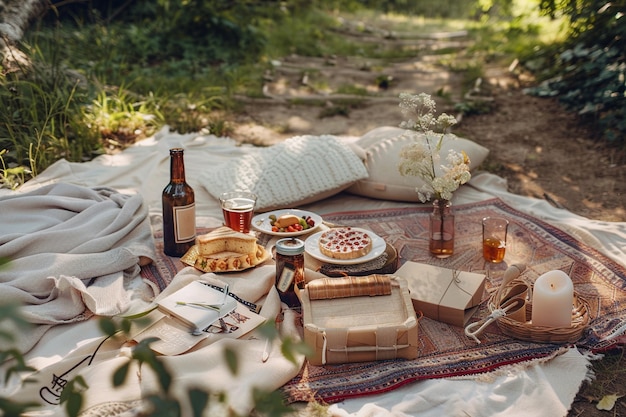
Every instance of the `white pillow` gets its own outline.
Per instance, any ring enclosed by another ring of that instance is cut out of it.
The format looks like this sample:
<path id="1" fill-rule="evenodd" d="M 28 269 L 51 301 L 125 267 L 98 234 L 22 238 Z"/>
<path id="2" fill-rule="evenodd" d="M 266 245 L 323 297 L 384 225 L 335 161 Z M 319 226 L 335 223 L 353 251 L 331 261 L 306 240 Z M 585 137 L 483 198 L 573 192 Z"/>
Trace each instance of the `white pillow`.
<path id="1" fill-rule="evenodd" d="M 404 129 L 393 127 L 382 127 L 370 131 L 354 143 L 365 151 L 366 155 L 365 163 L 370 177 L 358 181 L 347 189 L 349 193 L 372 198 L 387 200 L 415 202 L 420 202 L 416 190 L 424 183 L 419 177 L 401 176 L 398 167 L 400 150 L 415 139 L 403 135 Z M 470 159 L 470 170 L 474 169 L 482 163 L 489 153 L 488 149 L 467 139 L 461 138 L 448 134 L 444 138 L 440 153 L 443 162 L 449 150 L 464 151 Z"/>
<path id="2" fill-rule="evenodd" d="M 290 138 L 277 144 L 228 162 L 206 168 L 198 180 L 207 191 L 217 199 L 223 191 L 242 190 L 254 192 L 258 197 L 255 211 L 265 211 L 280 208 L 290 208 L 314 202 L 331 196 L 345 189 L 358 180 L 367 178 L 368 174 L 362 160 L 351 147 L 336 137 L 331 135 L 315 136 L 306 135 Z"/>

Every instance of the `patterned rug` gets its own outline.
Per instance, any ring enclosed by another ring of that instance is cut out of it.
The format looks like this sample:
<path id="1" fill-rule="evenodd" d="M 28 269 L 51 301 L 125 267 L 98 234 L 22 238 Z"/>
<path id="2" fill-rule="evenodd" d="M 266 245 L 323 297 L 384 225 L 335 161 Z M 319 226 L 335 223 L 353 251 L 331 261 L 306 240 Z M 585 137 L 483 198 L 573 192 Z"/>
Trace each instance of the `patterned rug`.
<path id="1" fill-rule="evenodd" d="M 157 259 L 152 263 L 141 267 L 141 277 L 152 283 L 154 287 L 161 291 L 165 289 L 173 279 L 177 272 L 184 268 L 186 265 L 181 262 L 179 258 L 175 257 L 170 257 L 164 254 L 163 235 L 162 231 L 153 229 L 153 233 L 157 256 Z M 206 232 L 198 230 L 197 233 L 198 235 Z"/>
<path id="2" fill-rule="evenodd" d="M 589 301 L 592 321 L 589 330 L 576 345 L 583 349 L 599 351 L 611 348 L 616 341 L 610 337 L 626 327 L 626 269 L 577 239 L 550 225 L 510 207 L 498 199 L 454 207 L 456 226 L 455 251 L 453 256 L 444 260 L 433 258 L 428 251 L 428 215 L 430 208 L 393 209 L 325 215 L 324 220 L 335 224 L 369 228 L 397 249 L 401 264 L 408 260 L 468 271 L 484 273 L 488 276 L 484 301 L 488 298 L 487 292 L 498 286 L 504 271 L 509 264 L 524 263 L 528 266 L 523 276 L 533 279 L 549 270 L 560 269 L 568 273 L 573 281 L 577 292 Z M 564 346 L 519 341 L 502 334 L 494 323 L 482 334 L 480 346 L 465 336 L 464 329 L 422 317 L 419 324 L 420 356 L 414 360 L 396 360 L 324 366 L 313 366 L 306 363 L 298 376 L 284 386 L 283 391 L 289 402 L 306 401 L 312 398 L 331 403 L 348 398 L 386 392 L 416 380 L 475 375 L 495 370 L 500 367 L 532 361 L 545 361 L 563 352 Z M 503 264 L 487 264 L 482 260 L 481 237 L 481 219 L 490 215 L 505 216 L 510 222 L 507 252 Z M 475 321 L 490 314 L 484 302 L 471 321 Z"/>
<path id="3" fill-rule="evenodd" d="M 626 269 L 574 237 L 540 220 L 516 210 L 497 199 L 477 203 L 455 206 L 456 226 L 455 251 L 452 257 L 438 260 L 428 253 L 428 214 L 432 209 L 423 206 L 407 209 L 391 209 L 340 213 L 324 215 L 324 220 L 333 224 L 368 228 L 394 246 L 398 252 L 400 264 L 408 260 L 442 266 L 448 268 L 483 273 L 487 276 L 484 299 L 487 300 L 489 292 L 499 285 L 503 273 L 509 264 L 523 263 L 528 266 L 523 276 L 533 279 L 550 270 L 561 269 L 572 278 L 576 291 L 589 302 L 592 319 L 588 330 L 577 344 L 582 349 L 601 351 L 611 348 L 618 341 L 613 337 L 626 327 Z M 300 373 L 282 388 L 288 402 L 308 401 L 313 398 L 330 403 L 349 398 L 386 392 L 416 380 L 477 375 L 507 366 L 547 360 L 563 352 L 563 345 L 524 342 L 505 336 L 494 323 L 482 333 L 480 346 L 465 336 L 464 329 L 422 317 L 419 323 L 419 357 L 414 360 L 396 360 L 324 366 L 313 366 L 306 363 Z M 504 216 L 510 221 L 508 244 L 504 264 L 488 264 L 482 259 L 481 238 L 481 218 L 492 215 Z M 183 265 L 176 259 L 163 255 L 156 263 L 143 268 L 141 275 L 163 290 Z M 471 321 L 476 321 L 490 314 L 484 302 Z M 162 254 L 161 239 L 155 235 L 158 253 Z"/>
<path id="4" fill-rule="evenodd" d="M 182 269 L 188 265 L 182 263 L 178 257 L 172 257 L 165 255 L 164 250 L 162 224 L 162 216 L 156 215 L 150 218 L 157 258 L 153 263 L 141 267 L 141 275 L 143 279 L 149 281 L 156 290 L 161 291 L 165 289 L 171 282 L 175 275 Z M 196 234 L 200 235 L 208 233 L 211 229 L 203 228 L 197 228 Z"/>

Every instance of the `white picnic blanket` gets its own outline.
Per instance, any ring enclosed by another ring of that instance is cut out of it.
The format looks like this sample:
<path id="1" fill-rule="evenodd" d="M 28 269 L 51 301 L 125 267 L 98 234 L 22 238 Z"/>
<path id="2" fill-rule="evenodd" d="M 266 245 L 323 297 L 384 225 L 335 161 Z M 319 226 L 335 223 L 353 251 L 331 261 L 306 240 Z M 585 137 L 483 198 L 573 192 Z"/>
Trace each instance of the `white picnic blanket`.
<path id="1" fill-rule="evenodd" d="M 140 195 L 126 195 L 105 187 L 88 188 L 65 183 L 56 183 L 27 192 L 0 197 L 0 257 L 11 261 L 0 273 L 0 303 L 14 302 L 23 305 L 23 314 L 28 321 L 38 325 L 28 332 L 18 332 L 19 340 L 14 344 L 23 352 L 28 351 L 51 325 L 84 320 L 93 315 L 115 315 L 126 311 L 131 303 L 123 279 L 137 276 L 140 264 L 155 258 L 154 245 L 146 208 Z"/>
<path id="2" fill-rule="evenodd" d="M 547 415 L 553 416 L 566 415 L 580 384 L 587 376 L 588 357 L 572 348 L 568 353 L 545 364 L 536 363 L 525 368 L 504 369 L 477 379 L 460 380 L 444 379 L 417 382 L 385 394 L 345 401 L 331 406 L 328 411 L 337 416 L 412 416 L 425 417 L 445 415 L 506 416 Z M 99 157 L 87 163 L 58 162 L 23 187 L 20 194 L 63 182 L 90 188 L 105 186 L 126 194 L 136 193 L 141 196 L 152 217 L 161 213 L 160 197 L 169 175 L 169 148 L 177 146 L 184 147 L 187 180 L 196 192 L 198 226 L 215 227 L 223 223 L 218 202 L 205 190 L 199 181 L 206 166 L 237 161 L 237 156 L 254 154 L 259 149 L 247 146 L 237 146 L 232 140 L 210 136 L 173 134 L 163 130 L 152 138 L 143 141 L 117 155 Z M 42 370 L 42 374 L 72 376 L 80 373 L 93 388 L 86 404 L 102 411 L 108 406 L 124 404 L 132 408 L 153 381 L 144 373 L 145 382 L 114 391 L 106 380 L 117 366 L 127 360 L 127 350 L 119 343 L 106 343 L 95 354 L 93 348 L 102 341 L 93 320 L 50 329 L 28 355 L 28 363 Z M 242 381 L 246 389 L 252 386 L 274 389 L 290 379 L 298 371 L 275 352 L 265 368 L 260 360 L 262 340 L 224 342 L 236 345 L 245 359 L 239 381 L 227 377 L 216 361 L 222 344 L 214 344 L 189 354 L 166 359 L 181 387 L 188 387 L 195 381 L 211 388 L 215 387 L 211 381 L 225 381 L 224 387 L 234 390 L 229 400 L 233 410 L 246 413 L 250 406 L 250 398 L 234 388 Z M 496 196 L 520 210 L 564 228 L 624 265 L 626 257 L 626 224 L 593 221 L 553 207 L 545 201 L 513 195 L 507 192 L 503 178 L 484 173 L 478 175 L 454 194 L 454 204 L 460 204 L 485 200 Z M 322 215 L 333 212 L 399 207 L 415 204 L 377 200 L 342 193 L 299 208 L 310 210 Z M 5 391 L 27 395 L 17 387 L 17 381 L 11 380 Z M 48 415 L 64 415 L 57 405 L 47 404 Z M 93 365 L 71 368 L 85 358 Z M 180 273 L 174 283 L 186 278 Z M 68 374 L 58 373 L 63 369 L 72 371 Z M 142 307 L 133 304 L 133 310 Z M 349 142 L 355 138 L 342 138 Z"/>
<path id="3" fill-rule="evenodd" d="M 65 416 L 65 410 L 59 405 L 59 397 L 63 384 L 77 375 L 82 376 L 90 388 L 85 392 L 83 408 L 86 416 L 119 416 L 141 408 L 140 398 L 159 390 L 159 379 L 147 365 L 139 366 L 130 360 L 133 340 L 145 327 L 139 323 L 126 338 L 104 339 L 95 319 L 64 328 L 60 326 L 52 328 L 29 354 L 30 363 L 40 371 L 31 375 L 29 383 L 19 386 L 16 377 L 11 385 L 11 399 L 23 401 L 28 399 L 40 403 L 36 416 Z M 289 361 L 282 355 L 277 340 L 267 349 L 270 358 L 265 362 L 261 361 L 266 347 L 266 338 L 255 337 L 247 340 L 223 339 L 211 344 L 201 342 L 185 355 L 162 357 L 164 365 L 175 377 L 171 389 L 171 394 L 180 399 L 187 398 L 187 391 L 191 388 L 217 393 L 225 390 L 230 395 L 229 408 L 240 415 L 247 415 L 253 406 L 253 388 L 275 390 L 298 373 L 304 358 L 296 356 L 296 363 Z M 275 271 L 274 265 L 265 265 L 236 275 L 222 276 L 198 271 L 190 267 L 183 269 L 155 301 L 167 296 L 193 280 L 201 279 L 221 286 L 227 282 L 231 291 L 246 300 L 254 302 L 264 301 L 260 314 L 273 320 L 281 310 L 280 298 L 273 286 Z M 298 338 L 294 313 L 283 305 L 285 318 L 280 330 L 283 337 Z M 113 374 L 121 365 L 132 363 L 123 389 L 112 386 Z M 240 372 L 233 374 L 228 367 L 223 353 L 226 348 L 238 353 Z M 188 402 L 181 400 L 184 416 L 192 416 Z M 145 304 L 139 311 L 147 309 Z"/>

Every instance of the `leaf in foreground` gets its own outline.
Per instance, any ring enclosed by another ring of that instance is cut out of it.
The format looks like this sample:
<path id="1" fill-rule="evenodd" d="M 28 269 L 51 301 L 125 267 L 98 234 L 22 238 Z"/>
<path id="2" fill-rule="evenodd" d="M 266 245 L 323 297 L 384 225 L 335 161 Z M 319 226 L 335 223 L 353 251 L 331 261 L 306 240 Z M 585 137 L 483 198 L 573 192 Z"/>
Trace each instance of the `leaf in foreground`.
<path id="1" fill-rule="evenodd" d="M 597 409 L 601 410 L 605 410 L 607 411 L 612 410 L 615 405 L 616 401 L 623 396 L 618 395 L 614 394 L 609 394 L 611 395 L 606 395 L 600 400 L 596 406 Z"/>

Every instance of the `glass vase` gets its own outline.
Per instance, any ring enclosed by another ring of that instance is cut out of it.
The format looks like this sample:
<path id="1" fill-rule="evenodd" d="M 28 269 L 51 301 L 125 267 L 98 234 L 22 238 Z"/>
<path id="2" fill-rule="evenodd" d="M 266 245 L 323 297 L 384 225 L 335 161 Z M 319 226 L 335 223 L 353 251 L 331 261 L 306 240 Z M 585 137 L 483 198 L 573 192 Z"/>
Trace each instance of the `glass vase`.
<path id="1" fill-rule="evenodd" d="M 454 250 L 455 226 L 454 214 L 451 209 L 451 202 L 448 200 L 433 200 L 433 210 L 430 215 L 429 242 L 429 249 L 432 255 L 438 258 L 446 258 L 452 255 Z"/>

